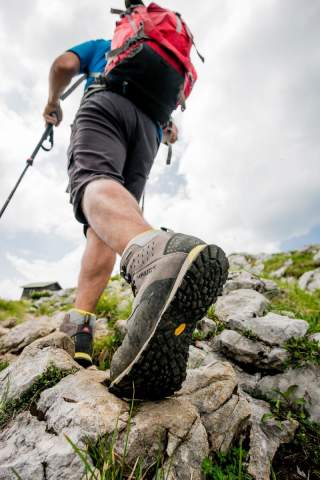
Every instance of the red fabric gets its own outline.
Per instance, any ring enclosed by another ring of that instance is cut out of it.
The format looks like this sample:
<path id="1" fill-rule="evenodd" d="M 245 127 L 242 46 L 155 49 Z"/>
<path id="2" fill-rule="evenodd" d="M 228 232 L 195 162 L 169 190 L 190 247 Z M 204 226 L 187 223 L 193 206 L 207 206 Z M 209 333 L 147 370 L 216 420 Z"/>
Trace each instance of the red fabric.
<path id="1" fill-rule="evenodd" d="M 146 43 L 160 55 L 174 68 L 180 73 L 185 75 L 184 95 L 186 99 L 190 94 L 193 86 L 197 78 L 197 73 L 190 59 L 190 53 L 193 43 L 183 20 L 181 18 L 182 26 L 181 32 L 177 32 L 177 16 L 174 12 L 163 8 L 152 2 L 148 7 L 142 6 L 137 6 L 129 16 L 125 15 L 116 23 L 116 27 L 112 43 L 112 50 L 122 47 L 125 42 L 136 35 L 131 22 L 134 22 L 138 30 L 141 23 L 143 23 L 144 33 L 152 39 Z M 114 58 L 107 64 L 106 71 L 108 73 L 130 53 L 131 49 L 126 50 L 126 51 Z"/>

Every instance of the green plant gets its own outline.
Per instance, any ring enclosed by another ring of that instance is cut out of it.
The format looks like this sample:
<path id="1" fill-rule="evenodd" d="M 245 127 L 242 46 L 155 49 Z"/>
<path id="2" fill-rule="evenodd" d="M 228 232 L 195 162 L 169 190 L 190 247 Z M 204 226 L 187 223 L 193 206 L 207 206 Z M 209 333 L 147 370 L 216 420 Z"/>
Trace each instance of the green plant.
<path id="1" fill-rule="evenodd" d="M 298 338 L 291 338 L 285 343 L 284 348 L 290 353 L 290 357 L 287 361 L 285 366 L 288 367 L 299 368 L 306 364 L 313 364 L 320 365 L 320 346 L 319 342 L 315 340 L 311 340 L 306 337 L 302 337 Z"/>
<path id="2" fill-rule="evenodd" d="M 0 428 L 2 428 L 15 416 L 21 411 L 29 409 L 32 405 L 36 403 L 43 391 L 57 384 L 61 379 L 70 374 L 75 372 L 75 370 L 62 371 L 53 365 L 50 365 L 45 373 L 38 378 L 31 387 L 18 398 L 14 399 L 8 399 L 8 392 L 10 389 L 10 385 L 8 382 L 6 391 L 0 401 Z"/>
<path id="3" fill-rule="evenodd" d="M 30 302 L 26 301 L 15 301 L 0 299 L 0 321 L 6 319 L 10 317 L 15 317 L 21 320 L 26 313 L 30 305 Z"/>
<path id="4" fill-rule="evenodd" d="M 245 330 L 241 332 L 243 336 L 244 336 L 249 339 L 254 341 L 258 341 L 259 339 L 257 335 L 251 330 L 249 329 L 245 329 Z"/>
<path id="5" fill-rule="evenodd" d="M 320 332 L 320 293 L 319 291 L 312 294 L 300 289 L 297 285 L 288 285 L 286 282 L 283 281 L 277 282 L 281 290 L 279 295 L 272 299 L 269 310 L 278 313 L 276 312 L 291 311 L 295 316 L 297 318 L 306 320 L 309 324 L 309 333 L 313 333 Z"/>
<path id="6" fill-rule="evenodd" d="M 112 360 L 113 355 L 117 349 L 121 344 L 121 339 L 120 335 L 115 331 L 113 334 L 100 338 L 94 341 L 93 358 L 94 363 L 98 366 L 99 369 L 104 370 L 110 368 L 111 358 Z"/>
<path id="7" fill-rule="evenodd" d="M 0 372 L 5 369 L 9 366 L 9 362 L 1 360 L 0 361 Z"/>
<path id="8" fill-rule="evenodd" d="M 163 455 L 160 451 L 155 462 L 150 466 L 146 467 L 143 460 L 139 457 L 135 460 L 134 465 L 128 465 L 127 460 L 129 437 L 133 415 L 136 407 L 134 399 L 132 399 L 127 426 L 125 432 L 123 453 L 120 455 L 116 450 L 116 445 L 119 438 L 118 421 L 112 435 L 108 435 L 101 438 L 95 443 L 87 442 L 86 447 L 82 449 L 75 445 L 70 438 L 65 437 L 83 463 L 85 471 L 84 476 L 84 480 L 143 480 L 146 478 L 153 478 L 156 480 L 165 480 L 163 468 Z"/>
<path id="9" fill-rule="evenodd" d="M 264 275 L 268 275 L 282 267 L 287 260 L 291 260 L 292 264 L 288 266 L 284 274 L 284 277 L 293 277 L 297 279 L 306 272 L 312 270 L 316 268 L 313 257 L 314 257 L 314 253 L 310 251 L 292 251 L 288 253 L 279 253 L 272 255 L 272 257 L 264 262 Z"/>
<path id="10" fill-rule="evenodd" d="M 285 444 L 281 445 L 273 461 L 273 470 L 277 480 L 296 479 L 297 468 L 306 473 L 306 477 L 315 480 L 320 479 L 320 425 L 311 421 L 306 409 L 307 401 L 303 398 L 296 398 L 295 393 L 298 386 L 292 385 L 284 392 L 275 389 L 278 397 L 269 401 L 272 414 L 279 422 L 290 419 L 298 421 L 299 425 L 294 440 L 289 444 Z"/>
<path id="11" fill-rule="evenodd" d="M 226 454 L 219 453 L 210 458 L 205 458 L 202 464 L 202 470 L 207 480 L 252 480 L 252 476 L 246 472 L 246 465 L 245 463 L 248 455 L 247 451 L 243 449 L 242 442 L 241 440 L 238 447 L 234 447 Z"/>
<path id="12" fill-rule="evenodd" d="M 225 327 L 224 323 L 219 320 L 215 313 L 215 305 L 211 305 L 207 313 L 207 317 L 215 322 L 217 327 L 215 335 L 217 335 L 221 333 L 225 328 Z"/>
<path id="13" fill-rule="evenodd" d="M 104 317 L 108 319 L 108 325 L 112 327 L 117 320 L 122 319 L 126 319 L 130 316 L 132 307 L 132 301 L 125 302 L 125 306 L 121 308 L 121 303 L 117 294 L 113 292 L 106 290 L 101 296 L 99 300 L 98 304 L 96 308 L 96 315 L 99 317 Z"/>
<path id="14" fill-rule="evenodd" d="M 32 292 L 31 297 L 31 299 L 35 300 L 46 297 L 51 297 L 53 293 L 47 290 L 42 290 L 44 291 L 36 291 Z"/>

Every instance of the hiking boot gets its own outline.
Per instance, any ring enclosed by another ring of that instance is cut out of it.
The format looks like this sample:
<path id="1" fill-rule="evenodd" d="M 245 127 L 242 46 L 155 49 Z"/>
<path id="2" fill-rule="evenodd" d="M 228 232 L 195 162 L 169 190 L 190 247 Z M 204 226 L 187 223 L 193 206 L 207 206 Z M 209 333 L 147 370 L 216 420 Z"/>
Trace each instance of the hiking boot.
<path id="1" fill-rule="evenodd" d="M 179 389 L 186 376 L 186 368 L 189 349 L 196 324 L 206 313 L 208 309 L 221 293 L 228 274 L 228 261 L 223 251 L 217 246 L 205 244 L 202 240 L 187 235 L 165 231 L 154 230 L 135 238 L 126 248 L 121 261 L 121 273 L 131 286 L 135 297 L 132 314 L 128 321 L 128 332 L 122 344 L 113 357 L 111 364 L 111 384 L 109 390 L 121 397 L 143 399 L 159 399 L 170 395 Z"/>
<path id="2" fill-rule="evenodd" d="M 93 348 L 93 339 L 95 323 L 96 319 L 94 315 L 88 312 L 75 309 L 73 309 L 65 315 L 64 319 L 59 329 L 74 339 L 75 349 L 75 353 L 74 358 L 77 363 L 86 368 L 93 364 L 92 358 Z"/>

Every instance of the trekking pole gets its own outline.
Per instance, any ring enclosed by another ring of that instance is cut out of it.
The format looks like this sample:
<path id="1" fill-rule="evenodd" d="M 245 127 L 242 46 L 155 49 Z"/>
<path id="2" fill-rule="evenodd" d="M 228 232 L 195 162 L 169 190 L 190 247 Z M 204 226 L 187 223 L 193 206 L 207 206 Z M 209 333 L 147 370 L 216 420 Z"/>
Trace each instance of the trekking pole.
<path id="1" fill-rule="evenodd" d="M 41 148 L 46 151 L 50 151 L 53 147 L 53 125 L 48 124 L 45 129 L 45 130 L 31 155 L 26 161 L 26 165 L 24 169 L 14 187 L 0 211 L 0 219 L 8 206 L 18 187 L 22 180 L 29 167 L 32 166 L 35 158 Z M 60 96 L 60 100 L 65 100 L 82 82 L 88 75 L 82 75 L 73 85 Z M 48 148 L 42 144 L 48 139 L 52 147 Z"/>

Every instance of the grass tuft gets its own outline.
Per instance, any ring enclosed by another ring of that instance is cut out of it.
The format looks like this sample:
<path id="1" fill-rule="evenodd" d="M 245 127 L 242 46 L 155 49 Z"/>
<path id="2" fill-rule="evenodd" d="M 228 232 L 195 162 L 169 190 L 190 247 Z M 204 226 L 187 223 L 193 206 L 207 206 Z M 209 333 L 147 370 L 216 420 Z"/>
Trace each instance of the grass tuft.
<path id="1" fill-rule="evenodd" d="M 113 334 L 94 340 L 93 358 L 93 362 L 97 365 L 100 370 L 106 370 L 110 368 L 110 364 L 113 356 L 115 352 L 121 344 L 122 340 L 120 336 L 116 331 Z"/>
<path id="2" fill-rule="evenodd" d="M 219 453 L 213 455 L 213 457 L 204 459 L 202 465 L 202 469 L 205 479 L 212 480 L 253 480 L 253 477 L 246 472 L 246 461 L 248 457 L 248 452 L 243 448 L 241 440 L 238 447 L 233 447 L 227 454 Z"/>
<path id="3" fill-rule="evenodd" d="M 320 290 L 312 294 L 301 289 L 296 285 L 289 285 L 285 282 L 277 282 L 281 290 L 279 295 L 272 299 L 269 310 L 276 313 L 280 313 L 284 311 L 289 311 L 293 313 L 296 318 L 306 320 L 309 324 L 309 333 L 313 333 L 320 332 Z"/>
<path id="4" fill-rule="evenodd" d="M 292 338 L 285 343 L 284 348 L 289 352 L 290 356 L 285 365 L 286 369 L 288 367 L 298 368 L 303 366 L 307 364 L 311 364 L 320 365 L 320 345 L 318 341 L 308 339 L 308 337 L 302 337 L 298 338 Z"/>
<path id="5" fill-rule="evenodd" d="M 266 400 L 269 402 L 273 416 L 279 422 L 294 418 L 299 424 L 294 440 L 290 443 L 281 445 L 275 456 L 273 463 L 273 478 L 280 480 L 295 480 L 300 478 L 307 478 L 315 480 L 320 480 L 320 425 L 311 421 L 306 410 L 306 400 L 303 398 L 294 398 L 294 393 L 296 390 L 297 386 L 293 385 L 285 392 L 275 391 L 279 394 L 279 398 L 271 400 Z M 305 474 L 305 477 L 301 477 L 298 473 L 298 469 Z"/>
<path id="6" fill-rule="evenodd" d="M 54 386 L 63 378 L 70 374 L 75 373 L 75 370 L 63 371 L 52 365 L 50 365 L 45 373 L 37 378 L 34 384 L 17 399 L 7 399 L 7 392 L 0 401 L 0 429 L 4 428 L 9 421 L 22 411 L 27 410 L 34 404 L 36 403 L 43 391 Z M 9 382 L 7 391 L 10 387 Z"/>
<path id="7" fill-rule="evenodd" d="M 20 320 L 27 313 L 28 309 L 30 306 L 30 302 L 26 301 L 16 301 L 0 299 L 0 321 L 6 319 L 10 317 L 14 317 Z"/>

